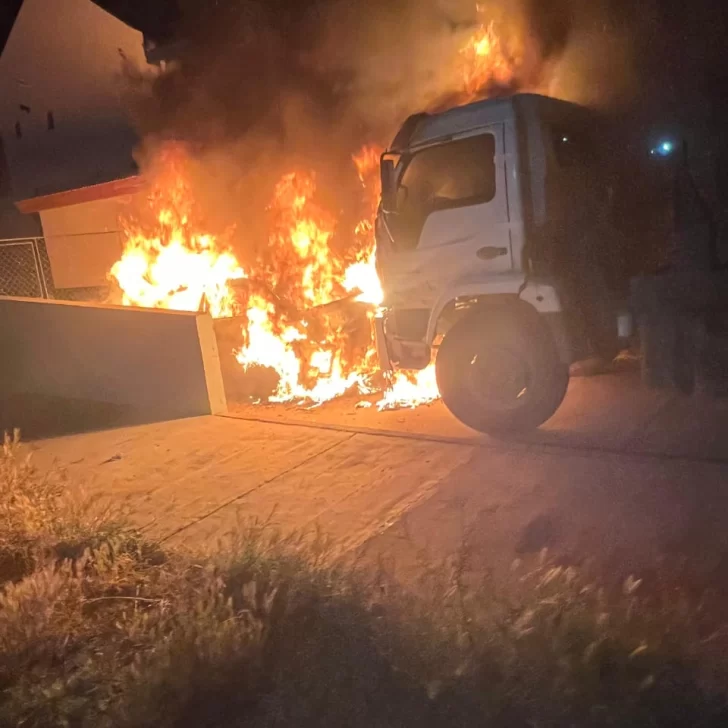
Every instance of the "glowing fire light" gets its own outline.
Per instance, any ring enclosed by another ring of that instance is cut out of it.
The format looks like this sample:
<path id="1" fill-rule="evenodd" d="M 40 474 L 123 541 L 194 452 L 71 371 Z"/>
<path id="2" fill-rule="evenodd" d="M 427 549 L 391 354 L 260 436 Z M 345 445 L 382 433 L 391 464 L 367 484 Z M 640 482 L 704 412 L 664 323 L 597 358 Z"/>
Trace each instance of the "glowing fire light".
<path id="1" fill-rule="evenodd" d="M 346 268 L 342 282 L 343 287 L 348 292 L 361 291 L 356 297 L 357 301 L 377 306 L 381 304 L 383 299 L 383 291 L 376 271 L 374 251 Z"/>
<path id="2" fill-rule="evenodd" d="M 191 223 L 194 212 L 189 190 L 183 171 L 184 160 L 179 150 L 170 148 L 164 151 L 160 163 L 164 168 L 164 174 L 156 179 L 147 200 L 153 222 L 145 224 L 128 221 L 123 225 L 126 238 L 123 256 L 111 269 L 110 274 L 123 291 L 123 305 L 194 311 L 204 307 L 215 317 L 229 316 L 236 312 L 235 301 L 229 281 L 245 278 L 245 274 L 232 253 L 219 244 L 214 236 L 197 232 Z"/>
<path id="3" fill-rule="evenodd" d="M 378 410 L 395 409 L 405 407 L 413 408 L 436 400 L 440 397 L 435 376 L 435 364 L 430 364 L 426 369 L 409 374 L 402 372 L 395 372 L 391 385 L 384 393 L 383 397 L 377 404 Z"/>
<path id="4" fill-rule="evenodd" d="M 359 243 L 360 251 L 356 261 L 346 268 L 342 284 L 347 292 L 361 291 L 356 300 L 378 306 L 382 303 L 384 296 L 376 269 L 373 221 L 376 215 L 381 191 L 381 184 L 379 174 L 379 161 L 384 149 L 375 145 L 366 145 L 352 158 L 365 194 L 368 208 L 366 217 L 356 225 L 355 234 Z"/>
<path id="5" fill-rule="evenodd" d="M 337 227 L 335 218 L 315 204 L 316 177 L 296 171 L 283 176 L 275 188 L 270 209 L 272 220 L 267 256 L 245 272 L 225 242 L 205 232 L 204 221 L 199 220 L 186 179 L 185 156 L 176 147 L 161 152 L 148 201 L 152 220 L 125 222 L 124 254 L 109 273 L 123 291 L 123 304 L 193 311 L 207 309 L 213 317 L 241 316 L 241 346 L 235 356 L 243 368 L 263 367 L 274 369 L 279 381 L 269 401 L 319 404 L 353 390 L 365 395 L 373 392 L 378 369 L 371 331 L 366 329 L 357 342 L 328 305 L 349 295 L 366 308 L 370 321 L 384 298 L 375 267 L 373 222 L 380 196 L 379 161 L 383 148 L 368 144 L 352 157 L 367 205 L 364 217 L 351 232 L 352 249 L 345 259 L 334 254 L 330 245 Z M 476 98 L 492 83 L 505 85 L 513 79 L 513 64 L 504 51 L 491 23 L 483 23 L 460 51 L 462 79 L 462 103 Z M 387 378 L 378 409 L 413 407 L 439 398 L 433 364 L 418 373 L 396 371 Z M 247 279 L 249 290 L 235 292 L 230 281 Z"/>
<path id="6" fill-rule="evenodd" d="M 362 378 L 356 373 L 344 375 L 340 353 L 330 350 L 316 348 L 308 359 L 309 375 L 315 381 L 310 388 L 301 383 L 302 369 L 305 364 L 296 350 L 296 345 L 307 342 L 306 332 L 295 326 L 285 326 L 282 330 L 275 323 L 276 315 L 275 306 L 256 296 L 250 298 L 247 314 L 247 326 L 245 332 L 246 345 L 237 353 L 238 362 L 246 369 L 252 366 L 268 367 L 276 371 L 280 379 L 275 392 L 268 400 L 272 402 L 282 402 L 297 400 L 319 404 L 341 395 L 356 385 L 365 386 Z"/>
<path id="7" fill-rule="evenodd" d="M 329 245 L 336 222 L 313 202 L 316 188 L 314 175 L 291 173 L 284 176 L 276 186 L 271 207 L 274 223 L 269 242 L 273 254 L 261 264 L 260 275 L 268 286 L 283 293 L 287 311 L 278 310 L 275 304 L 259 296 L 251 296 L 248 302 L 246 327 L 243 331 L 243 346 L 237 353 L 237 360 L 246 369 L 259 365 L 274 369 L 279 377 L 278 386 L 269 400 L 275 402 L 297 400 L 318 404 L 339 396 L 353 388 L 368 392 L 367 380 L 371 373 L 364 368 L 365 355 L 359 360 L 345 357 L 346 338 L 340 324 L 321 307 L 345 296 L 346 271 L 343 261 L 332 255 Z M 314 313 L 314 323 L 307 321 Z"/>
<path id="8" fill-rule="evenodd" d="M 231 251 L 222 248 L 215 237 L 197 232 L 191 222 L 194 216 L 181 152 L 165 150 L 162 175 L 156 179 L 148 198 L 153 221 L 146 229 L 139 223 L 125 223 L 126 241 L 123 257 L 112 268 L 111 275 L 122 289 L 124 304 L 195 311 L 204 303 L 215 318 L 237 314 L 241 317 L 241 347 L 235 355 L 242 368 L 265 367 L 276 371 L 279 383 L 268 401 L 319 404 L 353 390 L 365 395 L 375 391 L 371 381 L 378 371 L 371 332 L 365 330 L 363 340 L 352 352 L 342 324 L 325 306 L 351 292 L 366 307 L 370 320 L 383 297 L 374 262 L 373 229 L 368 219 L 361 222 L 353 233 L 359 251 L 350 265 L 333 255 L 329 247 L 336 222 L 313 202 L 316 188 L 314 175 L 290 172 L 277 183 L 270 209 L 274 221 L 269 240 L 271 254 L 246 276 Z M 438 396 L 420 375 L 396 372 L 379 405 L 381 409 L 419 404 Z M 371 148 L 355 159 L 373 214 L 379 193 L 377 167 L 380 151 Z M 266 290 L 283 291 L 283 299 L 275 301 L 259 293 L 235 294 L 229 281 L 242 278 Z"/>
<path id="9" fill-rule="evenodd" d="M 315 177 L 311 174 L 289 173 L 282 178 L 275 187 L 271 209 L 274 219 L 274 227 L 269 240 L 273 253 L 264 263 L 264 275 L 269 283 L 278 290 L 284 291 L 286 299 L 300 309 L 322 305 L 335 299 L 342 292 L 340 283 L 343 273 L 343 262 L 331 255 L 329 244 L 336 226 L 335 220 L 313 202 L 316 189 Z"/>
<path id="10" fill-rule="evenodd" d="M 493 22 L 486 23 L 482 23 L 460 51 L 463 86 L 463 95 L 462 102 L 472 101 L 478 98 L 492 85 L 507 86 L 514 80 L 514 61 L 507 55 L 499 37 L 495 32 Z"/>

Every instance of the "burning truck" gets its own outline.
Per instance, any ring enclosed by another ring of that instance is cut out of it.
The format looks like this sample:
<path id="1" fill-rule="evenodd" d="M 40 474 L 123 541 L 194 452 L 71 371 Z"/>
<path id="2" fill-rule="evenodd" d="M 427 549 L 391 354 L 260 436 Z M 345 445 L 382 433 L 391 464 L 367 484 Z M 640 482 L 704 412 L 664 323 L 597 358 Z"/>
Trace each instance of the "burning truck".
<path id="1" fill-rule="evenodd" d="M 441 113 L 420 113 L 407 119 L 386 151 L 368 147 L 352 159 L 376 220 L 363 219 L 352 233 L 357 243 L 346 259 L 333 255 L 329 246 L 335 222 L 315 203 L 315 178 L 299 173 L 286 174 L 275 187 L 268 259 L 245 271 L 220 239 L 196 231 L 183 171 L 174 152 L 161 165 L 171 176 L 158 180 L 159 198 L 151 197 L 159 229 L 130 230 L 124 255 L 112 271 L 127 304 L 191 308 L 201 305 L 216 317 L 222 352 L 230 370 L 243 376 L 264 370 L 270 374 L 259 399 L 315 405 L 353 391 L 363 395 L 379 392 L 379 407 L 414 406 L 441 397 L 449 410 L 466 425 L 484 432 L 520 431 L 538 427 L 553 415 L 565 396 L 571 363 L 593 356 L 608 362 L 631 341 L 635 300 L 647 349 L 644 360 L 647 371 L 655 364 L 654 328 L 639 296 L 630 298 L 630 285 L 638 275 L 637 290 L 664 285 L 665 277 L 654 276 L 671 231 L 660 221 L 662 208 L 646 196 L 655 174 L 605 117 L 578 105 L 535 94 L 518 94 L 457 106 Z M 717 289 L 713 274 L 705 272 L 706 289 Z M 665 156 L 674 146 L 664 142 L 657 156 Z M 675 191 L 682 203 L 690 197 Z M 670 360 L 663 350 L 656 358 Z"/>
<path id="2" fill-rule="evenodd" d="M 358 224 L 331 212 L 317 195 L 317 174 L 285 154 L 283 174 L 270 188 L 270 202 L 251 212 L 269 226 L 262 245 L 253 241 L 245 219 L 234 234 L 209 225 L 202 210 L 209 195 L 188 185 L 190 153 L 183 143 L 163 143 L 146 162 L 118 219 L 121 250 L 106 269 L 113 291 L 107 303 L 208 312 L 215 318 L 223 360 L 242 397 L 314 406 L 348 393 L 374 397 L 381 408 L 421 405 L 441 397 L 454 414 L 468 425 L 486 432 L 535 428 L 551 416 L 565 395 L 569 363 L 592 354 L 608 361 L 625 341 L 630 279 L 657 267 L 626 262 L 649 236 L 664 241 L 660 228 L 629 209 L 630 197 L 643 200 L 646 187 L 634 156 L 596 112 L 553 98 L 529 94 L 503 95 L 516 88 L 547 88 L 531 73 L 523 44 L 497 34 L 493 22 L 482 19 L 472 32 L 452 33 L 451 63 L 444 63 L 447 94 L 422 102 L 430 111 L 409 117 L 387 150 L 369 143 L 350 156 L 363 201 Z M 106 234 L 105 260 L 117 250 L 117 237 Z M 175 63 L 158 71 L 160 80 L 174 79 Z M 185 139 L 170 132 L 160 139 Z"/>
<path id="3" fill-rule="evenodd" d="M 639 321 L 644 379 L 651 385 L 676 387 L 688 393 L 706 383 L 705 366 L 725 361 L 725 269 L 717 259 L 711 215 L 685 158 L 668 166 L 672 193 L 659 205 L 659 170 L 644 165 L 644 148 L 638 156 L 610 121 L 578 105 L 538 95 L 523 94 L 460 106 L 439 114 L 415 114 L 405 122 L 381 161 L 382 195 L 376 222 L 377 263 L 384 293 L 384 306 L 374 325 L 382 369 L 425 369 L 434 358 L 438 391 L 449 410 L 464 423 L 484 433 L 518 431 L 538 427 L 554 414 L 566 394 L 570 364 L 592 356 L 609 362 L 631 342 L 633 313 Z M 652 158 L 669 158 L 679 144 L 667 139 L 651 150 Z M 665 210 L 673 215 L 666 226 Z"/>
<path id="4" fill-rule="evenodd" d="M 407 120 L 382 158 L 382 200 L 377 219 L 377 261 L 385 295 L 385 311 L 376 321 L 381 367 L 426 368 L 435 357 L 437 385 L 444 402 L 457 418 L 481 432 L 536 428 L 555 413 L 566 393 L 569 363 L 592 354 L 612 359 L 620 346 L 619 304 L 608 284 L 614 272 L 605 269 L 609 257 L 601 253 L 615 242 L 606 166 L 595 138 L 598 123 L 585 108 L 547 97 L 525 94 L 473 103 L 438 114 L 418 114 Z"/>

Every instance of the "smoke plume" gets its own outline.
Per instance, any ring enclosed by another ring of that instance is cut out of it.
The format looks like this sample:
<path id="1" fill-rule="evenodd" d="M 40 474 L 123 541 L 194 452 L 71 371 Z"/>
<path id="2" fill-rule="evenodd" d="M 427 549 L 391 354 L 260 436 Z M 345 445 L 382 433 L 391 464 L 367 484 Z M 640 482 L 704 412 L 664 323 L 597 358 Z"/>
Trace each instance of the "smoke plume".
<path id="1" fill-rule="evenodd" d="M 350 157 L 364 142 L 386 144 L 408 114 L 463 102 L 463 47 L 478 28 L 491 23 L 510 74 L 507 84 L 493 78 L 478 91 L 481 97 L 527 89 L 589 104 L 624 103 L 633 91 L 631 60 L 632 34 L 613 20 L 609 0 L 598 0 L 587 7 L 575 0 L 487 0 L 477 5 L 471 0 L 372 0 L 357 2 L 338 0 L 221 0 L 214 4 L 197 0 L 188 0 L 174 54 L 159 71 L 133 74 L 133 115 L 143 142 L 139 150 L 140 166 L 145 170 L 159 143 L 172 139 L 184 141 L 192 152 L 195 196 L 210 215 L 212 227 L 236 226 L 238 251 L 242 264 L 265 249 L 266 209 L 275 181 L 293 168 L 313 169 L 317 175 L 320 204 L 339 216 L 341 230 L 353 230 L 352 222 L 361 218 L 361 190 Z"/>

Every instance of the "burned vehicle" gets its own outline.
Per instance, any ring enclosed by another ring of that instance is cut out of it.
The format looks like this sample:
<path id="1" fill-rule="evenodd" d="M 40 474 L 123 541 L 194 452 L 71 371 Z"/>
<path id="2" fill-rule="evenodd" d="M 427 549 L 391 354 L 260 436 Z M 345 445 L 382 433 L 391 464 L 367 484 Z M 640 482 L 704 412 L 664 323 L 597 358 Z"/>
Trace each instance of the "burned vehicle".
<path id="1" fill-rule="evenodd" d="M 444 404 L 460 421 L 482 432 L 518 431 L 538 427 L 554 414 L 566 394 L 570 363 L 588 357 L 612 358 L 630 329 L 625 307 L 631 272 L 626 264 L 629 242 L 616 228 L 623 222 L 617 198 L 627 188 L 619 182 L 624 163 L 601 118 L 583 107 L 539 95 L 523 94 L 473 103 L 436 114 L 410 116 L 381 160 L 382 196 L 376 223 L 377 265 L 385 296 L 383 312 L 376 320 L 377 346 L 382 369 L 422 369 L 435 359 L 437 381 Z"/>

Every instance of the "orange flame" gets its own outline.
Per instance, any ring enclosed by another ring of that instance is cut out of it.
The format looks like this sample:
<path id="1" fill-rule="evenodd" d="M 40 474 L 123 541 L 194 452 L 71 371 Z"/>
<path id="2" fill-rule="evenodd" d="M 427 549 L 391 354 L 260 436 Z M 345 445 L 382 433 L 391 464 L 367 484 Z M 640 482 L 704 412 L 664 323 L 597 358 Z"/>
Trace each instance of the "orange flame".
<path id="1" fill-rule="evenodd" d="M 246 327 L 243 333 L 244 344 L 236 356 L 243 367 L 262 366 L 275 369 L 280 379 L 271 401 L 297 400 L 320 403 L 341 395 L 354 387 L 368 393 L 367 380 L 372 373 L 366 364 L 368 347 L 358 356 L 351 354 L 342 324 L 322 307 L 344 296 L 346 273 L 344 262 L 332 254 L 329 245 L 335 226 L 334 220 L 313 202 L 316 188 L 314 175 L 291 173 L 284 176 L 276 186 L 271 210 L 275 220 L 269 243 L 274 252 L 259 274 L 267 286 L 284 292 L 287 311 L 260 296 L 251 296 L 248 302 Z"/>
<path id="2" fill-rule="evenodd" d="M 509 85 L 513 82 L 515 75 L 515 62 L 506 51 L 500 37 L 496 34 L 493 21 L 482 22 L 460 51 L 460 55 L 462 79 L 462 103 L 478 99 L 493 85 L 504 87 Z"/>
<path id="3" fill-rule="evenodd" d="M 331 301 L 343 292 L 340 283 L 343 273 L 343 263 L 330 254 L 329 244 L 335 229 L 335 221 L 324 211 L 314 204 L 313 199 L 316 189 L 315 176 L 299 173 L 289 173 L 282 178 L 275 187 L 272 208 L 275 222 L 269 243 L 275 252 L 270 256 L 264 275 L 272 286 L 285 292 L 285 298 L 300 307 L 317 306 Z"/>
<path id="4" fill-rule="evenodd" d="M 335 220 L 313 202 L 316 190 L 314 175 L 287 173 L 276 186 L 270 210 L 274 220 L 268 244 L 273 251 L 257 269 L 246 275 L 231 251 L 214 236 L 197 232 L 192 222 L 195 211 L 185 173 L 184 155 L 177 149 L 162 152 L 162 174 L 155 178 L 147 200 L 153 223 L 124 222 L 126 240 L 123 254 L 110 273 L 123 291 L 123 304 L 195 311 L 205 302 L 212 317 L 242 316 L 241 346 L 235 357 L 245 369 L 257 366 L 274 369 L 279 380 L 270 402 L 297 401 L 320 404 L 353 389 L 364 395 L 374 392 L 373 379 L 378 372 L 376 353 L 370 329 L 358 344 L 352 345 L 341 321 L 326 312 L 326 305 L 353 292 L 357 301 L 368 306 L 367 316 L 371 321 L 383 296 L 375 266 L 373 226 L 369 216 L 357 225 L 353 237 L 358 251 L 349 265 L 332 254 L 329 245 L 335 230 Z M 400 371 L 393 374 L 378 406 L 383 409 L 421 404 L 438 397 L 432 367 L 415 375 Z M 368 216 L 375 213 L 379 195 L 378 160 L 382 150 L 367 147 L 354 160 L 367 198 Z M 246 278 L 252 290 L 281 291 L 285 294 L 275 301 L 263 293 L 248 293 L 244 303 L 240 303 L 229 282 Z"/>
<path id="5" fill-rule="evenodd" d="M 198 232 L 192 221 L 195 211 L 184 171 L 184 156 L 179 148 L 168 148 L 163 151 L 161 163 L 164 173 L 156 178 L 147 200 L 151 221 L 146 223 L 122 221 L 126 240 L 122 258 L 112 267 L 110 274 L 122 289 L 124 305 L 195 311 L 204 307 L 215 317 L 229 316 L 236 312 L 235 298 L 229 285 L 230 280 L 245 278 L 245 274 L 232 253 L 213 236 Z"/>
<path id="6" fill-rule="evenodd" d="M 359 250 L 355 262 L 349 265 L 344 272 L 343 286 L 347 292 L 360 291 L 356 300 L 378 306 L 382 303 L 384 296 L 376 270 L 374 232 L 373 221 L 376 215 L 381 193 L 381 184 L 379 174 L 379 160 L 385 149 L 377 145 L 366 145 L 352 158 L 365 194 L 366 206 L 366 217 L 359 222 L 354 230 Z"/>
<path id="7" fill-rule="evenodd" d="M 365 215 L 351 233 L 352 251 L 347 259 L 334 254 L 330 246 L 338 222 L 315 203 L 316 185 L 315 175 L 299 172 L 286 173 L 276 186 L 269 210 L 272 219 L 268 255 L 249 270 L 244 272 L 226 241 L 208 233 L 194 203 L 186 175 L 185 157 L 178 148 L 162 150 L 148 199 L 151 220 L 124 223 L 125 243 L 122 257 L 110 271 L 123 293 L 123 304 L 194 311 L 204 307 L 215 317 L 241 315 L 241 346 L 235 357 L 245 369 L 257 366 L 272 368 L 278 375 L 278 385 L 270 401 L 296 401 L 319 404 L 353 389 L 365 394 L 372 393 L 378 369 L 371 330 L 366 328 L 356 341 L 345 324 L 327 304 L 350 295 L 365 308 L 370 321 L 384 298 L 376 271 L 373 223 L 380 196 L 379 161 L 383 148 L 368 144 L 352 157 L 362 187 Z M 514 77 L 514 63 L 506 54 L 492 23 L 482 23 L 459 53 L 463 103 L 478 97 L 492 84 L 508 84 Z M 396 372 L 388 378 L 378 408 L 413 407 L 439 398 L 433 365 L 418 373 Z M 248 291 L 236 293 L 230 284 L 237 279 L 247 279 Z"/>

